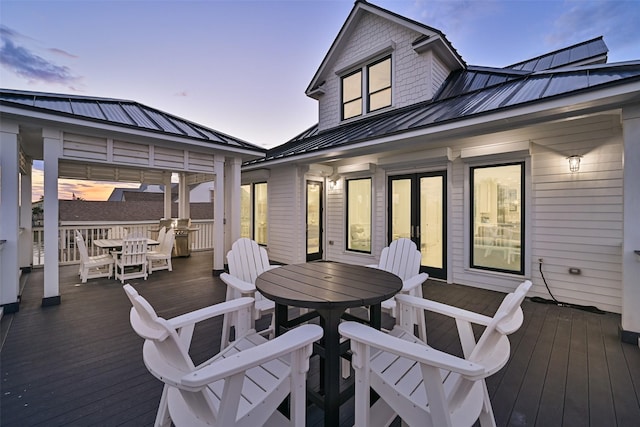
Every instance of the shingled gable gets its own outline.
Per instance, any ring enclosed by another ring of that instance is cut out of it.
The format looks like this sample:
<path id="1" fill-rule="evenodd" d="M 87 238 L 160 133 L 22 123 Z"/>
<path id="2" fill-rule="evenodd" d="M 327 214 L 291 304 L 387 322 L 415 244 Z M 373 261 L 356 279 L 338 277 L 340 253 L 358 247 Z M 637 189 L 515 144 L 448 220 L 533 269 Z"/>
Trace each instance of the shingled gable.
<path id="1" fill-rule="evenodd" d="M 316 73 L 312 79 L 305 92 L 310 97 L 316 99 L 323 93 L 322 86 L 326 77 L 336 59 L 337 53 L 341 51 L 344 44 L 349 38 L 359 19 L 366 13 L 371 13 L 408 28 L 420 34 L 413 43 L 414 50 L 421 51 L 429 48 L 434 49 L 446 64 L 453 69 L 465 68 L 466 64 L 441 31 L 397 14 L 362 0 L 356 0 L 355 4 L 348 17 L 328 51 Z"/>

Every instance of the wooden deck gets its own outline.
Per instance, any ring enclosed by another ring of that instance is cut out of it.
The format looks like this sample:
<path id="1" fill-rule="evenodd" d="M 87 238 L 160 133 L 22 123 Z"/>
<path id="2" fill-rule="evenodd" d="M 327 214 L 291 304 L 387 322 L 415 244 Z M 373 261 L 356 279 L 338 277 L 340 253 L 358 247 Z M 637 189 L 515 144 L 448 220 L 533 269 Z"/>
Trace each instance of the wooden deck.
<path id="1" fill-rule="evenodd" d="M 76 266 L 60 267 L 61 306 L 41 308 L 43 271 L 35 270 L 27 276 L 19 312 L 2 318 L 0 426 L 86 426 L 107 425 L 152 426 L 162 388 L 162 384 L 148 373 L 142 362 L 141 341 L 130 327 L 128 317 L 130 306 L 119 282 L 108 279 L 94 279 L 79 285 Z M 640 350 L 637 346 L 621 343 L 617 334 L 621 316 L 613 314 L 600 315 L 569 308 L 535 303 L 527 300 L 523 304 L 525 323 L 519 331 L 511 336 L 512 356 L 507 366 L 487 381 L 498 426 L 637 426 L 640 419 Z M 174 272 L 155 271 L 147 281 L 139 279 L 129 281 L 156 309 L 161 316 L 170 317 L 224 300 L 225 285 L 211 274 L 211 252 L 196 252 L 191 257 L 174 259 Z M 429 281 L 424 286 L 424 297 L 492 315 L 502 299 L 500 293 Z M 429 340 L 434 347 L 461 355 L 454 323 L 437 315 L 428 315 L 427 322 Z M 203 360 L 219 347 L 221 319 L 214 319 L 196 328 L 192 353 L 195 360 Z M 322 426 L 322 411 L 312 405 L 308 409 L 308 426 Z M 353 421 L 353 406 L 350 400 L 341 409 L 341 425 L 350 426 Z M 309 382 L 317 376 L 317 364 L 312 364 Z"/>

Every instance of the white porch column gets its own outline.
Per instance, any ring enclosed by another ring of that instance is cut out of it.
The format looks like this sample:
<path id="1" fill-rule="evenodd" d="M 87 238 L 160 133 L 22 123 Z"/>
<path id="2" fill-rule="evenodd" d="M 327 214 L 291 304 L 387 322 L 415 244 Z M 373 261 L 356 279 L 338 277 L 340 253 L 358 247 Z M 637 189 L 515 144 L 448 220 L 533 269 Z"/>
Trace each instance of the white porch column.
<path id="1" fill-rule="evenodd" d="M 179 185 L 178 183 L 179 191 L 178 218 L 189 218 L 189 210 L 190 196 L 185 173 L 180 173 L 179 176 Z"/>
<path id="2" fill-rule="evenodd" d="M 623 169 L 623 237 L 622 260 L 622 332 L 621 336 L 623 341 L 639 345 L 640 327 L 640 259 L 634 251 L 640 250 L 640 190 L 637 185 L 640 181 L 640 106 L 637 105 L 631 108 L 623 108 L 623 142 L 624 146 Z"/>
<path id="3" fill-rule="evenodd" d="M 171 184 L 172 186 L 171 179 L 171 172 L 163 172 L 164 198 L 164 219 L 171 219 L 172 215 L 172 197 Z"/>
<path id="4" fill-rule="evenodd" d="M 31 201 L 32 195 L 32 162 L 29 158 L 21 177 L 21 181 L 20 228 L 21 228 L 19 250 L 19 264 L 21 269 L 30 269 L 33 262 L 33 250 L 32 227 L 32 205 Z"/>
<path id="5" fill-rule="evenodd" d="M 18 300 L 19 288 L 19 262 L 18 258 L 19 238 L 19 146 L 18 138 L 19 128 L 17 123 L 4 120 L 0 124 L 0 240 L 4 241 L 0 246 L 0 303 L 5 313 L 17 312 L 19 308 Z"/>
<path id="6" fill-rule="evenodd" d="M 43 129 L 44 171 L 44 201 L 43 205 L 44 215 L 44 291 L 42 305 L 44 306 L 60 304 L 59 281 L 59 260 L 58 256 L 59 242 L 59 212 L 58 189 L 59 159 L 62 154 L 62 132 L 54 129 Z"/>
<path id="7" fill-rule="evenodd" d="M 225 253 L 230 250 L 233 243 L 240 238 L 240 221 L 241 177 L 241 168 L 242 160 L 238 157 L 230 159 L 225 164 L 225 175 L 226 179 L 225 192 L 225 198 L 227 202 L 225 206 L 225 216 L 226 220 L 225 235 Z"/>
<path id="8" fill-rule="evenodd" d="M 224 270 L 224 264 L 226 252 L 224 231 L 225 221 L 225 192 L 224 168 L 225 164 L 223 155 L 214 155 L 214 172 L 215 176 L 214 187 L 214 203 L 213 248 L 213 268 L 215 274 Z"/>

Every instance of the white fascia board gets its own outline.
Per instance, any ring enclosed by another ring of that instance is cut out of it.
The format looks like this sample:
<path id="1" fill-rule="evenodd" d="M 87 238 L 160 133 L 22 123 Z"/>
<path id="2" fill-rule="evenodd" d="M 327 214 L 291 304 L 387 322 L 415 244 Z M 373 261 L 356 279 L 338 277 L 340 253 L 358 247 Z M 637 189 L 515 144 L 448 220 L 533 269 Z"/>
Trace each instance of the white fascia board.
<path id="1" fill-rule="evenodd" d="M 440 135 L 444 137 L 460 135 L 471 136 L 469 132 L 497 132 L 518 126 L 522 126 L 574 116 L 578 111 L 580 115 L 588 114 L 620 108 L 623 104 L 640 103 L 640 82 L 636 81 L 627 84 L 553 99 L 491 113 L 483 114 L 464 119 L 455 120 L 410 131 L 350 144 L 345 147 L 337 147 L 320 152 L 316 152 L 270 160 L 254 165 L 247 166 L 247 170 L 253 167 L 257 168 L 296 162 L 312 161 L 316 159 L 328 159 L 344 157 L 347 151 L 353 151 L 364 148 L 369 148 L 398 141 L 428 136 Z"/>
<path id="2" fill-rule="evenodd" d="M 139 138 L 146 140 L 159 140 L 171 143 L 176 143 L 205 148 L 208 150 L 214 149 L 230 153 L 252 155 L 256 157 L 263 157 L 265 153 L 244 148 L 224 145 L 214 141 L 203 141 L 177 135 L 170 135 L 160 132 L 146 131 L 135 128 L 131 128 L 87 120 L 80 119 L 75 117 L 61 117 L 57 115 L 38 111 L 25 110 L 21 108 L 4 105 L 0 105 L 0 113 L 4 116 L 12 116 L 13 120 L 19 123 L 30 122 L 28 123 L 44 127 L 51 126 L 64 130 L 64 127 L 78 127 L 84 129 L 89 129 L 96 130 Z"/>

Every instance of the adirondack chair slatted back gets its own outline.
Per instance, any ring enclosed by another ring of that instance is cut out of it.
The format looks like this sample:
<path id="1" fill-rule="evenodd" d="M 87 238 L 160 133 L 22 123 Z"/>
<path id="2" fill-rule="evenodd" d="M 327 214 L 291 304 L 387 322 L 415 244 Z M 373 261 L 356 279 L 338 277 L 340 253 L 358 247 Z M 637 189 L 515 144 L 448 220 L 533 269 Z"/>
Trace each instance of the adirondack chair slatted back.
<path id="1" fill-rule="evenodd" d="M 379 268 L 392 273 L 404 280 L 411 278 L 419 273 L 421 259 L 421 255 L 417 248 L 416 244 L 411 240 L 407 238 L 401 238 L 391 242 L 390 245 L 382 250 L 378 267 Z"/>
<path id="2" fill-rule="evenodd" d="M 166 227 L 162 226 L 164 227 L 161 227 L 158 233 L 157 240 L 160 244 L 160 246 L 162 246 L 167 232 L 168 231 Z"/>
<path id="3" fill-rule="evenodd" d="M 171 251 L 172 251 L 175 239 L 175 232 L 172 228 L 165 233 L 160 243 L 159 247 L 157 251 L 165 255 L 171 255 Z"/>
<path id="4" fill-rule="evenodd" d="M 80 256 L 81 262 L 85 262 L 84 263 L 88 262 L 89 258 L 88 250 L 87 249 L 86 244 L 82 235 L 78 230 L 75 230 L 75 236 L 76 246 L 78 250 Z"/>
<path id="5" fill-rule="evenodd" d="M 530 281 L 523 281 L 514 292 L 506 295 L 491 321 L 484 331 L 478 342 L 469 357 L 470 361 L 481 363 L 492 374 L 498 371 L 506 362 L 510 354 L 510 344 L 507 336 L 517 330 L 518 330 L 522 323 L 524 318 L 521 307 L 523 301 L 532 284 Z"/>
<path id="6" fill-rule="evenodd" d="M 246 282 L 255 283 L 256 278 L 262 273 L 270 268 L 270 264 L 266 250 L 258 245 L 256 241 L 246 238 L 241 238 L 232 244 L 232 248 L 227 254 L 227 258 L 229 273 L 233 276 L 237 277 Z"/>
<path id="7" fill-rule="evenodd" d="M 132 236 L 126 238 L 123 240 L 122 253 L 120 254 L 121 260 L 121 264 L 126 266 L 133 265 L 139 265 L 146 264 L 147 244 L 147 239 L 140 236 Z"/>
<path id="8" fill-rule="evenodd" d="M 158 317 L 152 306 L 129 285 L 125 285 L 124 289 L 133 306 L 130 312 L 130 322 L 135 332 L 145 340 L 145 352 L 152 351 L 147 347 L 154 346 L 158 357 L 144 358 L 151 371 L 162 375 L 162 379 L 166 384 L 176 387 L 180 385 L 180 378 L 195 370 L 195 366 L 188 353 L 182 344 L 179 336 L 175 329 L 171 327 L 165 319 Z M 184 391 L 183 396 L 196 416 L 202 419 L 215 419 L 217 412 L 213 403 L 206 393 Z"/>

